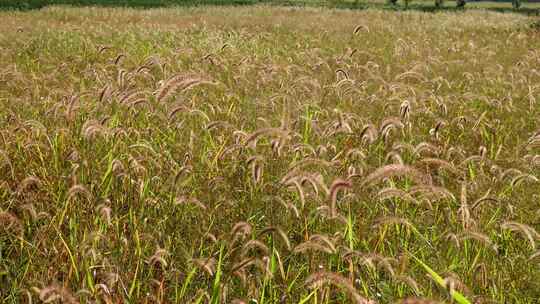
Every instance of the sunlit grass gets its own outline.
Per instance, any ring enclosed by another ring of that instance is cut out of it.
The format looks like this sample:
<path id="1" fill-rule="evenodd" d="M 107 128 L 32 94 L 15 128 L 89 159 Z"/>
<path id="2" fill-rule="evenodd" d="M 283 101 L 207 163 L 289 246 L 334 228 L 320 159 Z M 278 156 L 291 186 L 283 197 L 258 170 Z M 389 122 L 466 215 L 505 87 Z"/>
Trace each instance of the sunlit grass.
<path id="1" fill-rule="evenodd" d="M 407 303 L 450 302 L 452 298 L 463 303 L 534 303 L 540 296 L 539 236 L 540 116 L 540 36 L 533 17 L 476 10 L 453 13 L 396 12 L 373 10 L 357 11 L 260 6 L 239 8 L 210 7 L 150 10 L 52 7 L 37 11 L 0 13 L 0 270 L 0 303 L 22 303 L 48 301 L 114 303 L 392 303 L 406 299 Z"/>

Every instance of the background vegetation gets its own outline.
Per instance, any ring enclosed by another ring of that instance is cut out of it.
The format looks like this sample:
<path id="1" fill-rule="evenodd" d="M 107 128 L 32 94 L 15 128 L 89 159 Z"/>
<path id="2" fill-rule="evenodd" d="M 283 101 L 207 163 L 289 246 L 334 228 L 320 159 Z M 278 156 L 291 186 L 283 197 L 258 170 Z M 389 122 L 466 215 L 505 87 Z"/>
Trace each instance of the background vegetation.
<path id="1" fill-rule="evenodd" d="M 303 0 L 2 0 L 0 3 L 0 9 L 37 9 L 51 5 L 127 7 L 144 8 L 159 7 L 182 6 L 221 5 L 254 5 L 263 3 L 281 6 L 297 6 L 320 7 L 345 8 L 353 9 L 380 8 L 395 10 L 410 9 L 414 9 L 426 11 L 433 11 L 446 10 L 465 7 L 466 2 L 461 0 L 454 0 L 450 1 L 438 0 L 431 1 L 425 0 L 417 0 L 413 1 L 405 0 Z M 499 11 L 518 11 L 522 13 L 536 15 L 540 14 L 540 2 L 536 1 L 508 0 L 510 1 L 492 1 L 470 2 L 467 6 L 473 8 L 481 8 Z"/>
<path id="2" fill-rule="evenodd" d="M 266 7 L 157 9 L 153 10 L 54 7 L 33 11 L 0 13 L 0 295 L 0 303 L 64 302 L 129 303 L 430 303 L 457 301 L 461 303 L 536 303 L 540 297 L 540 235 L 540 129 L 540 35 L 537 18 L 481 11 L 430 14 L 413 12 L 323 10 Z"/>

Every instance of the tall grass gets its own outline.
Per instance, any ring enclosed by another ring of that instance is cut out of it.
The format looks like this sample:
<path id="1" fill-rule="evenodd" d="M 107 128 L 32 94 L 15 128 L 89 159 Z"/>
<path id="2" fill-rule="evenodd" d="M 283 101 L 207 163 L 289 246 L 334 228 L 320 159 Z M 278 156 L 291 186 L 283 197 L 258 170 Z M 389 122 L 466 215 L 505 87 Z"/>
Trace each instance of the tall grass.
<path id="1" fill-rule="evenodd" d="M 535 303 L 540 296 L 539 240 L 540 114 L 540 35 L 532 24 L 539 20 L 518 15 L 475 11 L 434 14 L 370 10 L 352 11 L 260 6 L 239 8 L 206 7 L 149 10 L 51 7 L 39 11 L 0 12 L 0 302 L 5 303 L 343 303 Z"/>

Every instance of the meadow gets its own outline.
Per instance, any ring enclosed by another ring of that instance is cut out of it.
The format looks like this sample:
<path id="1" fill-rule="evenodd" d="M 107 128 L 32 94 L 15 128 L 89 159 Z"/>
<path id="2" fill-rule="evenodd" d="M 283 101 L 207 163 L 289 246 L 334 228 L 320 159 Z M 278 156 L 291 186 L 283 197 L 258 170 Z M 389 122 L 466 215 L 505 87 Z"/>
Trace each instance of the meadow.
<path id="1" fill-rule="evenodd" d="M 211 5 L 216 6 L 254 6 L 263 4 L 269 6 L 276 6 L 281 7 L 285 6 L 302 7 L 354 9 L 359 10 L 370 8 L 397 11 L 403 10 L 434 11 L 460 11 L 464 9 L 458 6 L 459 0 L 354 0 L 1 0 L 0 5 L 0 10 L 25 10 L 40 9 L 49 6 L 59 6 L 64 5 L 80 7 L 90 6 L 136 8 L 142 9 L 147 8 L 188 7 L 198 7 Z M 463 2 L 466 8 L 480 8 L 500 12 L 510 12 L 536 16 L 540 16 L 540 0 L 518 0 L 519 6 L 514 8 L 513 0 L 483 0 Z"/>
<path id="2" fill-rule="evenodd" d="M 540 20 L 536 17 L 476 10 L 432 13 L 262 6 L 147 9 L 48 7 L 37 11 L 0 11 L 0 303 L 540 303 Z"/>

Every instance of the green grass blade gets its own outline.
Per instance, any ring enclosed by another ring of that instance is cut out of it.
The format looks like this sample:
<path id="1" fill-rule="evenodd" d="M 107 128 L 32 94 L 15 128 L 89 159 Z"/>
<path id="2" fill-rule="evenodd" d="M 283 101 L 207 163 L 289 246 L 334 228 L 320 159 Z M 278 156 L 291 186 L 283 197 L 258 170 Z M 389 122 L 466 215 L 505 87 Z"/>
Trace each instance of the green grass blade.
<path id="1" fill-rule="evenodd" d="M 212 298 L 211 303 L 214 304 L 218 304 L 219 302 L 219 293 L 222 270 L 223 257 L 224 245 L 222 244 L 220 248 L 220 252 L 219 257 L 216 274 L 214 281 L 213 288 Z"/>
<path id="2" fill-rule="evenodd" d="M 412 254 L 410 252 L 410 254 L 416 261 L 419 264 L 428 272 L 435 282 L 443 288 L 446 288 L 445 280 L 436 272 L 426 264 L 418 258 Z M 471 302 L 463 295 L 457 291 L 453 290 L 450 290 L 450 294 L 451 296 L 457 303 L 462 304 L 471 304 Z"/>

